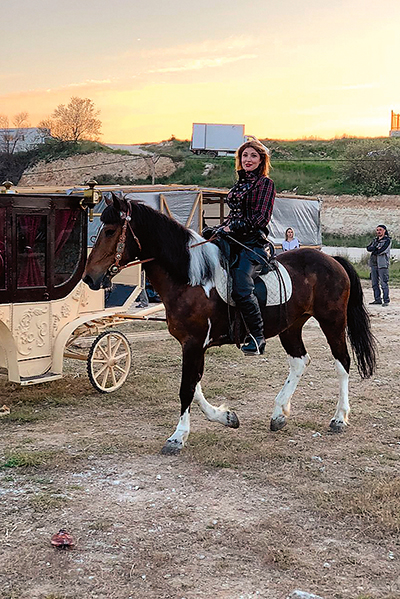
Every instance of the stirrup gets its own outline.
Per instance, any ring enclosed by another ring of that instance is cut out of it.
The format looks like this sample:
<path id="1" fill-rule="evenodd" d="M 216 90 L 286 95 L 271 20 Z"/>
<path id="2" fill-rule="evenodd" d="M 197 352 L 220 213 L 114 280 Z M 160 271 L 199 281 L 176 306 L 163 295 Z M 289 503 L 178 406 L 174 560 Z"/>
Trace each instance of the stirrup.
<path id="1" fill-rule="evenodd" d="M 264 352 L 266 344 L 264 337 L 255 338 L 252 334 L 249 334 L 246 339 L 245 342 L 241 348 L 241 351 L 246 355 L 262 355 Z"/>

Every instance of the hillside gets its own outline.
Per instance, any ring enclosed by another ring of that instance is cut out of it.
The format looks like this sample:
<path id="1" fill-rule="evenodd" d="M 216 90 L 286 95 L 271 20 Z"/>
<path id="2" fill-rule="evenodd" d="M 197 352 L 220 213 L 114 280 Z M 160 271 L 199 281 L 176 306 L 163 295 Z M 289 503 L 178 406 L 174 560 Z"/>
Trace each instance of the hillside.
<path id="1" fill-rule="evenodd" d="M 279 192 L 294 190 L 301 195 L 330 194 L 372 195 L 391 194 L 400 194 L 400 138 L 345 138 L 326 140 L 311 139 L 290 141 L 265 139 L 261 140 L 271 151 L 271 175 Z M 188 142 L 172 139 L 160 144 L 147 144 L 141 148 L 163 155 L 169 155 L 175 159 L 179 158 L 184 162 L 184 166 L 176 171 L 165 183 L 191 183 L 221 187 L 230 187 L 235 181 L 233 158 L 196 156 L 190 153 Z"/>
<path id="2" fill-rule="evenodd" d="M 271 150 L 271 176 L 275 183 L 278 193 L 294 192 L 302 195 L 311 195 L 323 198 L 322 213 L 322 225 L 325 232 L 343 235 L 350 234 L 355 235 L 371 233 L 379 220 L 385 222 L 394 236 L 400 240 L 400 139 L 390 138 L 362 139 L 343 138 L 330 140 L 319 140 L 311 139 L 291 141 L 266 139 L 261 141 Z M 127 146 L 130 150 L 85 142 L 81 144 L 50 144 L 41 147 L 36 151 L 11 157 L 13 161 L 14 177 L 9 176 L 10 164 L 0 154 L 0 172 L 3 179 L 10 179 L 21 185 L 62 185 L 81 186 L 93 177 L 101 184 L 137 184 L 152 183 L 152 175 L 157 183 L 168 184 L 198 185 L 206 187 L 230 188 L 235 182 L 234 158 L 195 156 L 190 151 L 189 142 L 172 138 L 163 142 L 138 146 Z M 387 168 L 392 168 L 388 175 Z"/>
<path id="3" fill-rule="evenodd" d="M 9 156 L 0 154 L 0 172 L 1 180 L 9 179 L 16 183 L 35 181 L 39 185 L 41 176 L 45 177 L 46 185 L 53 176 L 54 183 L 60 183 L 61 176 L 66 184 L 83 184 L 88 174 L 95 177 L 102 183 L 150 183 L 153 174 L 159 183 L 195 184 L 229 188 L 235 181 L 234 158 L 197 156 L 190 153 L 189 142 L 173 138 L 156 144 L 145 144 L 141 146 L 126 146 L 130 151 L 92 142 L 70 143 L 49 142 L 32 151 Z M 271 175 L 278 191 L 295 190 L 300 194 L 361 194 L 375 195 L 400 193 L 400 138 L 342 138 L 329 140 L 308 139 L 291 141 L 266 139 L 261 141 L 270 149 L 272 166 Z M 80 169 L 74 167 L 73 161 L 83 155 L 88 157 L 78 159 Z M 70 158 L 74 159 L 66 163 L 57 162 Z"/>
<path id="4" fill-rule="evenodd" d="M 21 186 L 46 185 L 80 186 L 84 184 L 90 179 L 94 178 L 100 183 L 123 184 L 132 181 L 151 179 L 154 167 L 154 174 L 157 179 L 169 177 L 175 172 L 176 168 L 171 158 L 161 157 L 154 165 L 151 156 L 128 156 L 115 153 L 94 152 L 89 154 L 76 155 L 65 158 L 56 159 L 48 162 L 42 161 L 24 170 L 19 182 Z"/>
<path id="5" fill-rule="evenodd" d="M 394 240 L 394 246 L 399 247 L 400 235 L 400 195 L 386 195 L 371 197 L 366 196 L 334 195 L 318 195 L 322 201 L 321 212 L 321 222 L 323 234 L 335 235 L 347 237 L 351 236 L 358 237 L 372 235 L 377 225 L 381 223 L 385 224 Z M 357 244 L 356 238 L 353 245 L 365 247 L 367 242 L 365 238 Z"/>

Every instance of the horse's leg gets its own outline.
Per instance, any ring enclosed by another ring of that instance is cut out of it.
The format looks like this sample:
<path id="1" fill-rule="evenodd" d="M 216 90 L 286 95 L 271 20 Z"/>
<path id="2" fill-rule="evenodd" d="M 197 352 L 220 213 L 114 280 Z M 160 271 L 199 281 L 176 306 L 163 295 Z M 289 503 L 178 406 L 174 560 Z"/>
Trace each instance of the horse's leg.
<path id="1" fill-rule="evenodd" d="M 309 317 L 308 316 L 298 320 L 290 327 L 279 335 L 283 347 L 288 354 L 289 370 L 289 374 L 282 388 L 275 399 L 275 404 L 270 423 L 270 430 L 275 431 L 282 429 L 286 424 L 286 419 L 290 414 L 290 401 L 293 394 L 304 371 L 310 362 L 310 358 L 306 351 L 302 338 L 302 327 Z"/>
<path id="2" fill-rule="evenodd" d="M 205 398 L 202 392 L 201 383 L 198 382 L 195 389 L 194 399 L 198 404 L 206 417 L 209 421 L 218 422 L 226 426 L 233 428 L 239 428 L 239 420 L 235 412 L 231 411 L 223 404 L 218 407 L 211 405 Z"/>
<path id="3" fill-rule="evenodd" d="M 164 446 L 161 451 L 162 454 L 167 455 L 174 455 L 179 453 L 183 447 L 188 437 L 190 430 L 190 409 L 189 406 L 181 416 L 179 420 L 178 424 L 174 433 L 170 438 L 168 438 Z"/>
<path id="4" fill-rule="evenodd" d="M 346 324 L 342 311 L 336 319 L 327 320 L 317 319 L 326 337 L 335 361 L 335 365 L 339 380 L 339 398 L 334 416 L 331 420 L 329 426 L 333 432 L 342 432 L 347 424 L 350 410 L 348 391 L 350 360 L 346 342 Z"/>
<path id="5" fill-rule="evenodd" d="M 181 415 L 176 429 L 174 433 L 166 442 L 162 450 L 162 454 L 178 454 L 183 447 L 188 437 L 190 430 L 190 406 L 194 398 L 203 412 L 209 420 L 219 422 L 226 426 L 233 428 L 238 428 L 239 422 L 237 415 L 225 406 L 215 407 L 207 402 L 202 392 L 200 381 L 203 374 L 204 366 L 204 347 L 192 346 L 185 345 L 183 349 L 183 357 L 182 376 L 180 392 L 181 406 Z"/>
<path id="6" fill-rule="evenodd" d="M 174 433 L 166 442 L 162 450 L 161 454 L 176 454 L 180 452 L 184 445 L 190 433 L 190 406 L 194 396 L 196 385 L 200 382 L 204 368 L 204 355 L 205 349 L 197 344 L 186 343 L 182 346 L 183 352 L 183 358 L 181 384 L 180 388 L 181 414 L 177 427 Z"/>

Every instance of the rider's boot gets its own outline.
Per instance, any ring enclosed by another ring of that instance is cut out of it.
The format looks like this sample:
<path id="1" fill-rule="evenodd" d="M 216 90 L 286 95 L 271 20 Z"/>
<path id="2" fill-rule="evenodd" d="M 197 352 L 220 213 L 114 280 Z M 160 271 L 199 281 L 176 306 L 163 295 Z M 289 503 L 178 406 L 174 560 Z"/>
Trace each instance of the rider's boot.
<path id="1" fill-rule="evenodd" d="M 242 352 L 246 355 L 262 355 L 264 352 L 266 343 L 263 332 L 263 322 L 258 302 L 254 296 L 248 296 L 245 298 L 241 298 L 239 307 L 249 332 L 244 343 L 241 348 Z"/>

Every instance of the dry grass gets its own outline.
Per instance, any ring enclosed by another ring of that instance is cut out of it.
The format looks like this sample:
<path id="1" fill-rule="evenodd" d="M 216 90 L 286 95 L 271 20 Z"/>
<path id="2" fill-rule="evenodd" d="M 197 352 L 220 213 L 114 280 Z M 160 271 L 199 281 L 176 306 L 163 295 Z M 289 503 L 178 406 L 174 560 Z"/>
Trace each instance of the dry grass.
<path id="1" fill-rule="evenodd" d="M 373 478 L 366 476 L 356 488 L 344 489 L 331 492 L 327 492 L 319 497 L 318 502 L 320 509 L 324 511 L 329 511 L 343 517 L 354 515 L 365 525 L 369 527 L 369 534 L 394 535 L 400 533 L 400 480 L 383 477 Z"/>
<path id="2" fill-rule="evenodd" d="M 47 513 L 54 510 L 58 510 L 64 507 L 67 502 L 68 502 L 68 498 L 61 494 L 57 494 L 49 492 L 42 492 L 31 497 L 29 503 L 32 508 L 37 512 Z"/>

